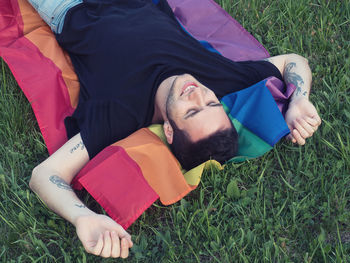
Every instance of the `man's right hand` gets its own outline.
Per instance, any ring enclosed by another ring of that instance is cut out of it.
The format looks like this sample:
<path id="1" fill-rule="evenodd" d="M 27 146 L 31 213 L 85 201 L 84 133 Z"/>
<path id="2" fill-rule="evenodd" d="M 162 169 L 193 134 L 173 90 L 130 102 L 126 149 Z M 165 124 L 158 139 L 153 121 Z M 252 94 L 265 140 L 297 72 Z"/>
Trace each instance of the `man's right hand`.
<path id="1" fill-rule="evenodd" d="M 98 256 L 118 258 L 119 257 L 123 258 L 127 258 L 129 254 L 129 248 L 133 247 L 133 242 L 131 240 L 131 236 L 122 227 L 109 217 L 104 215 L 98 214 L 94 214 L 88 215 L 81 216 L 77 219 L 75 223 L 77 234 L 87 252 Z"/>

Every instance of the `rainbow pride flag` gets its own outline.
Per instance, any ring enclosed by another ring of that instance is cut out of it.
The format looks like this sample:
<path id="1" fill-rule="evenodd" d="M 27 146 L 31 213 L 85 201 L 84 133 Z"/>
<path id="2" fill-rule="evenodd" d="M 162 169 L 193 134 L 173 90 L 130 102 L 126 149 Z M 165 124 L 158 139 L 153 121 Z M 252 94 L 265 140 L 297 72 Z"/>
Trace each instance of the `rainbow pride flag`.
<path id="1" fill-rule="evenodd" d="M 159 199 L 163 204 L 168 205 L 177 201 L 197 187 L 204 168 L 209 162 L 202 164 L 189 171 L 184 171 L 164 142 L 163 135 L 159 126 L 152 126 L 137 131 L 125 139 L 107 147 L 86 165 L 75 178 L 73 185 L 76 189 L 85 188 L 98 201 L 111 217 L 125 228 L 129 227 L 155 200 Z M 63 120 L 67 116 L 71 115 L 78 103 L 79 83 L 68 55 L 57 43 L 52 32 L 26 0 L 2 0 L 0 4 L 0 56 L 5 60 L 32 107 L 50 155 L 66 142 L 67 138 Z M 282 83 L 275 79 L 269 79 L 238 94 L 231 94 L 223 98 L 222 102 L 240 136 L 239 144 L 240 148 L 239 156 L 233 158 L 232 161 L 242 161 L 248 158 L 256 158 L 271 149 L 276 142 L 288 132 L 281 113 L 293 91 L 283 89 Z M 212 0 L 168 0 L 179 22 L 185 30 L 199 41 L 210 51 L 217 52 L 232 60 L 257 60 L 270 56 L 260 43 L 254 38 L 236 21 Z M 265 107 L 261 99 L 263 95 L 266 105 L 272 105 L 268 114 L 270 118 L 265 119 L 265 124 L 254 122 L 262 120 L 261 116 L 268 116 L 262 111 Z M 263 131 L 274 135 L 267 138 Z M 272 124 L 272 119 L 278 121 Z M 259 110 L 255 103 L 259 103 Z M 156 5 L 158 0 L 153 0 Z"/>

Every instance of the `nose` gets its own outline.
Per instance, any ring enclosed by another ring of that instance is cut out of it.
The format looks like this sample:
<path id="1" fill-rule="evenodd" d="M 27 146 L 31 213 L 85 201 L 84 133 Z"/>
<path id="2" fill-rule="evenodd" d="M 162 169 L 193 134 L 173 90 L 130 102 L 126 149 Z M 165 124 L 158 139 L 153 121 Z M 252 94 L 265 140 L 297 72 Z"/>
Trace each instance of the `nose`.
<path id="1" fill-rule="evenodd" d="M 205 96 L 206 92 L 204 88 L 200 87 L 193 89 L 189 94 L 188 96 L 189 100 L 193 101 L 194 102 L 198 105 L 201 106 L 205 106 Z"/>

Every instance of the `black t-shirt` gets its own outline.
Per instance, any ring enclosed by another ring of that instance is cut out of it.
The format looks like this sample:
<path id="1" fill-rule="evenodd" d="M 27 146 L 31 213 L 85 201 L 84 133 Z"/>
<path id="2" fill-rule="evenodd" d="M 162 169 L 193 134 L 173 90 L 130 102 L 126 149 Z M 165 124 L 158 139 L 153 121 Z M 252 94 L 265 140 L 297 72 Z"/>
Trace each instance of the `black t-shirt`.
<path id="1" fill-rule="evenodd" d="M 216 53 L 208 51 L 196 40 L 187 34 L 180 26 L 166 0 L 162 0 L 156 5 L 150 0 L 87 0 L 76 6 L 67 12 L 62 33 L 56 36 L 59 43 L 69 54 L 81 85 L 78 105 L 73 115 L 65 120 L 67 132 L 69 138 L 80 132 L 91 159 L 105 147 L 116 141 L 124 138 L 140 128 L 150 125 L 154 111 L 154 100 L 157 89 L 162 81 L 171 76 L 187 73 L 192 75 L 203 84 L 214 91 L 219 99 L 225 95 L 248 87 L 269 76 L 281 77 L 280 73 L 276 67 L 267 61 L 258 61 L 234 62 Z"/>

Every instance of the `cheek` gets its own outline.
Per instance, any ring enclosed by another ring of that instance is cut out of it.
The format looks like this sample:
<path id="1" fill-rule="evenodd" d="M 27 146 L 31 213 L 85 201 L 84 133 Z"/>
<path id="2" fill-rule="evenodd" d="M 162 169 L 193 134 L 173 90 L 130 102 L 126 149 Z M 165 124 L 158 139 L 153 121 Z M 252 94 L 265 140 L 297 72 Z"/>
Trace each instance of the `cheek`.
<path id="1" fill-rule="evenodd" d="M 171 105 L 169 105 L 170 107 L 168 111 L 170 113 L 170 117 L 174 120 L 179 121 L 181 121 L 186 112 L 186 106 L 188 109 L 188 106 L 183 102 L 176 100 L 178 101 L 174 101 Z"/>
<path id="2" fill-rule="evenodd" d="M 219 100 L 213 91 L 210 90 L 209 93 L 210 91 L 209 95 L 211 99 L 212 100 L 217 102 L 221 102 Z"/>
<path id="3" fill-rule="evenodd" d="M 178 118 L 182 115 L 183 107 L 182 107 L 180 102 L 178 101 L 174 101 L 171 106 L 170 108 L 170 112 L 172 113 L 173 118 Z"/>
<path id="4" fill-rule="evenodd" d="M 169 97 L 166 104 L 166 110 L 168 118 L 174 119 L 177 115 L 178 111 L 178 103 L 177 101 L 172 98 L 174 97 Z"/>

